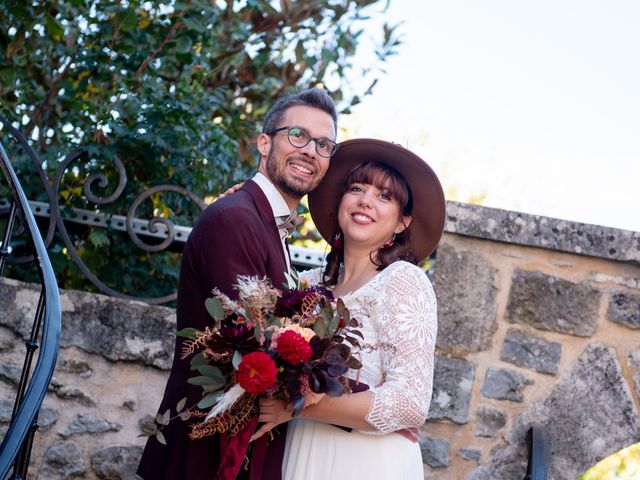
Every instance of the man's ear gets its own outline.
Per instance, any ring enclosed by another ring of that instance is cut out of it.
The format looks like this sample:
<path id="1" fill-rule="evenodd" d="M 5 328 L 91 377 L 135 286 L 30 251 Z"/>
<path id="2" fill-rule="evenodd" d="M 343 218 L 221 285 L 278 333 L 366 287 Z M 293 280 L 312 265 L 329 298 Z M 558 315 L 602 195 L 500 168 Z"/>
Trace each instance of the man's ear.
<path id="1" fill-rule="evenodd" d="M 272 142 L 272 138 L 268 135 L 263 133 L 258 136 L 257 142 L 257 148 L 261 156 L 266 157 L 269 153 L 271 146 Z"/>

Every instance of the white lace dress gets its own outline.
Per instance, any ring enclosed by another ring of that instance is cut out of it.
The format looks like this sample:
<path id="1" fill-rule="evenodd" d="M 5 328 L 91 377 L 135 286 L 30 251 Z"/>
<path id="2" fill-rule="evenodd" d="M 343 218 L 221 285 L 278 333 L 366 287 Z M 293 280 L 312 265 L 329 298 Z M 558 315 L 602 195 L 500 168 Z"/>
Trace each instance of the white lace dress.
<path id="1" fill-rule="evenodd" d="M 423 270 L 407 262 L 397 261 L 381 271 L 364 286 L 342 297 L 351 314 L 361 322 L 366 343 L 377 346 L 372 350 L 362 352 L 361 359 L 363 366 L 359 373 L 359 380 L 369 385 L 374 397 L 365 420 L 374 428 L 375 432 L 345 431 L 332 425 L 302 419 L 289 421 L 283 464 L 283 480 L 364 479 L 368 480 L 399 479 L 424 479 L 423 467 L 419 445 L 394 432 L 404 428 L 421 427 L 426 419 L 432 394 L 434 351 L 437 331 L 436 300 L 432 287 Z M 321 270 L 315 269 L 300 274 L 314 284 L 319 283 Z M 357 371 L 350 371 L 348 375 L 356 379 Z"/>

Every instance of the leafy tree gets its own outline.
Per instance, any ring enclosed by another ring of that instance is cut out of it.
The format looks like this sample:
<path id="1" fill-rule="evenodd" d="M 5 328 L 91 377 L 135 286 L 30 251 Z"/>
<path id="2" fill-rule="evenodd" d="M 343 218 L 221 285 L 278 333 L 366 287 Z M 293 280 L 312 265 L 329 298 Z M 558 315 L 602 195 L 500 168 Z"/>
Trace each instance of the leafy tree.
<path id="1" fill-rule="evenodd" d="M 50 179 L 71 152 L 82 152 L 60 174 L 59 200 L 63 208 L 70 206 L 123 215 L 141 191 L 169 182 L 202 196 L 213 195 L 232 183 L 247 176 L 257 165 L 252 143 L 264 115 L 275 99 L 293 90 L 327 83 L 343 113 L 373 89 L 382 64 L 399 44 L 393 28 L 385 24 L 376 48 L 378 63 L 363 69 L 353 65 L 368 13 L 387 6 L 379 0 L 225 1 L 180 1 L 10 0 L 0 3 L 0 91 L 2 114 L 24 133 L 40 157 Z M 137 296 L 166 294 L 175 288 L 178 254 L 151 255 L 139 249 L 118 231 L 75 227 L 71 230 L 72 243 L 87 266 L 111 288 Z M 192 224 L 200 208 L 184 195 L 153 194 L 136 209 L 136 217 L 160 216 L 184 225 Z M 49 249 L 62 287 L 87 288 L 87 284 L 69 259 L 69 248 L 57 237 Z M 23 150 L 10 143 L 14 167 L 30 180 L 22 183 L 31 199 L 49 201 Z M 361 93 L 352 90 L 350 78 L 370 78 L 371 82 Z M 86 196 L 87 182 L 91 185 L 89 191 L 100 198 L 114 197 L 113 201 L 97 202 Z M 127 175 L 121 192 L 117 187 L 125 178 L 116 167 L 119 158 Z M 105 175 L 106 184 L 86 181 L 94 174 Z M 6 128 L 1 138 L 6 146 Z"/>

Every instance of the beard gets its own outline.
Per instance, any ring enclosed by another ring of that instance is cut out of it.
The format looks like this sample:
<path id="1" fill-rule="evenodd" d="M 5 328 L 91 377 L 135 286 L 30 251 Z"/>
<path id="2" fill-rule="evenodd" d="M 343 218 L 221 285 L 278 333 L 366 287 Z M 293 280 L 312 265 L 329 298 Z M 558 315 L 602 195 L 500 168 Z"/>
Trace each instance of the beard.
<path id="1" fill-rule="evenodd" d="M 314 189 L 317 185 L 319 181 L 313 181 L 310 183 L 306 184 L 300 180 L 293 179 L 286 176 L 284 172 L 284 165 L 280 164 L 275 158 L 273 147 L 269 153 L 266 160 L 266 171 L 269 178 L 281 192 L 289 196 L 299 199 Z M 304 160 L 299 159 L 305 163 L 309 163 Z"/>

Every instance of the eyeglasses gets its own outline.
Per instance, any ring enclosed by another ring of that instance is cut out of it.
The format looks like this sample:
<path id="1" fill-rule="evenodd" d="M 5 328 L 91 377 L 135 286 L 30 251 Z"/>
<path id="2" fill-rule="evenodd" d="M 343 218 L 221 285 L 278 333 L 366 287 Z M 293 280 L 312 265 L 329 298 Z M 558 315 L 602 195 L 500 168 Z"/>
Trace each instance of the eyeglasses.
<path id="1" fill-rule="evenodd" d="M 325 137 L 316 138 L 311 136 L 307 131 L 299 127 L 284 126 L 270 132 L 269 135 L 274 135 L 281 131 L 287 130 L 288 141 L 293 146 L 299 148 L 304 148 L 312 139 L 315 143 L 315 150 L 321 157 L 329 158 L 337 151 L 337 144 L 333 141 Z"/>

